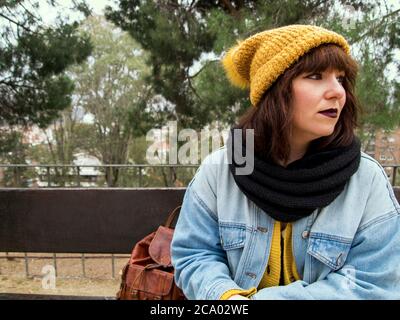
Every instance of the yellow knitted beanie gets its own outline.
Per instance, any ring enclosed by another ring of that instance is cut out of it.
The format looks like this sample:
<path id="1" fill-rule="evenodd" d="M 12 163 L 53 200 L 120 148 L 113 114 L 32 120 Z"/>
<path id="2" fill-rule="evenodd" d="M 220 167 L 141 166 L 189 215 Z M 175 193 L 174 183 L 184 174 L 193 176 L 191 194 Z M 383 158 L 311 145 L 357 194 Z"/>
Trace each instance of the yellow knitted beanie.
<path id="1" fill-rule="evenodd" d="M 260 101 L 264 93 L 280 75 L 303 55 L 313 48 L 322 44 L 331 43 L 336 44 L 343 48 L 346 53 L 350 56 L 350 47 L 344 37 L 332 31 L 317 26 L 307 25 L 291 25 L 269 30 L 258 33 L 242 41 L 238 41 L 238 44 L 230 49 L 222 59 L 222 63 L 228 77 L 232 84 L 241 88 L 250 88 L 250 100 L 253 106 L 256 106 Z"/>

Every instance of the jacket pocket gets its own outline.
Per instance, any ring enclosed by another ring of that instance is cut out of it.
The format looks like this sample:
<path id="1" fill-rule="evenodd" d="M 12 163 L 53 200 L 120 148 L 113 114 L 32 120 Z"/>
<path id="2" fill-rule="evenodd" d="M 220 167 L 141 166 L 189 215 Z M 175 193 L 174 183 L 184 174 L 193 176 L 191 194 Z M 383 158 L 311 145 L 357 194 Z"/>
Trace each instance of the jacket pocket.
<path id="1" fill-rule="evenodd" d="M 337 270 L 343 267 L 347 258 L 349 251 L 351 247 L 352 239 L 350 239 L 319 233 L 311 233 L 308 244 L 307 253 L 326 265 L 333 270 Z"/>
<path id="2" fill-rule="evenodd" d="M 220 235 L 221 245 L 224 250 L 231 250 L 240 248 L 244 247 L 246 236 L 246 226 L 241 224 L 220 222 L 219 229 Z"/>
<path id="3" fill-rule="evenodd" d="M 237 271 L 242 260 L 243 253 L 245 249 L 246 237 L 246 226 L 243 224 L 224 222 L 220 223 L 219 228 L 220 236 L 220 240 L 222 248 L 225 252 L 229 269 L 231 274 L 232 279 L 236 278 Z"/>

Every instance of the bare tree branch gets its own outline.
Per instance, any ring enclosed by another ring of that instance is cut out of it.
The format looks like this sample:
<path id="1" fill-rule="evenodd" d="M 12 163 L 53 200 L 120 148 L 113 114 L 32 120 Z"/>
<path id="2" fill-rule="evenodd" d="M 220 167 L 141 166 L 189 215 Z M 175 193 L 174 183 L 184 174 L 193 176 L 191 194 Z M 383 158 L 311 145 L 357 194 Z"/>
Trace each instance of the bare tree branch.
<path id="1" fill-rule="evenodd" d="M 193 75 L 191 76 L 188 75 L 188 79 L 192 79 L 198 76 L 203 70 L 204 69 L 209 65 L 216 62 L 218 62 L 221 60 L 209 60 L 201 67 L 202 68 Z"/>
<path id="2" fill-rule="evenodd" d="M 372 32 L 373 32 L 383 24 L 387 18 L 388 18 L 399 13 L 400 13 L 400 9 L 398 9 L 382 17 L 378 23 L 378 24 L 373 23 L 372 21 L 371 26 L 366 32 L 365 32 L 354 40 L 354 44 L 355 43 L 361 40 L 367 36 Z"/>
<path id="3" fill-rule="evenodd" d="M 33 31 L 16 21 L 12 19 L 1 13 L 0 12 L 0 17 L 2 17 L 8 21 L 14 24 L 28 32 L 34 33 L 33 32 Z"/>

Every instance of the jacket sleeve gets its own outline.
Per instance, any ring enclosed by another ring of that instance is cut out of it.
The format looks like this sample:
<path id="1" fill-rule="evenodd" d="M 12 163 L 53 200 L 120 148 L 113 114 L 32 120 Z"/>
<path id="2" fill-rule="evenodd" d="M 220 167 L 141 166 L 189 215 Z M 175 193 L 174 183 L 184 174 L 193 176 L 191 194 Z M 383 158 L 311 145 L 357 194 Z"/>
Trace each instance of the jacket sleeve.
<path id="1" fill-rule="evenodd" d="M 219 234 L 219 230 L 216 210 L 215 181 L 212 172 L 214 168 L 213 165 L 207 166 L 202 164 L 195 176 L 190 183 L 186 191 L 175 230 L 171 246 L 171 253 L 172 263 L 175 269 L 175 279 L 177 286 L 181 288 L 185 295 L 188 299 L 209 300 L 215 300 L 220 299 L 225 292 L 231 289 L 242 289 L 232 279 L 229 270 L 225 251 L 222 249 Z"/>
<path id="2" fill-rule="evenodd" d="M 363 219 L 355 235 L 345 263 L 338 271 L 332 271 L 323 279 L 310 284 L 300 280 L 286 286 L 267 288 L 260 290 L 250 298 L 255 299 L 359 299 L 400 299 L 400 228 L 399 205 L 393 194 L 393 190 L 384 172 L 380 171 L 380 167 L 372 182 L 365 208 L 363 208 Z"/>

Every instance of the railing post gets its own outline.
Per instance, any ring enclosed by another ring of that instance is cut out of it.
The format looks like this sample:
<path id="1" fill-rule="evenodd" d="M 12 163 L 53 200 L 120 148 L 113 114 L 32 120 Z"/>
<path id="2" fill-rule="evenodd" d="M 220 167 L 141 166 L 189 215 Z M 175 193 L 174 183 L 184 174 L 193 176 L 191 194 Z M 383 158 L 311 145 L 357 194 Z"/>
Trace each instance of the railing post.
<path id="1" fill-rule="evenodd" d="M 53 253 L 53 264 L 55 271 L 55 275 L 57 278 L 58 273 L 57 270 L 57 268 L 56 253 Z"/>
<path id="2" fill-rule="evenodd" d="M 112 182 L 111 177 L 111 167 L 109 166 L 107 166 L 106 169 L 108 173 L 107 178 L 107 184 L 109 188 L 111 185 L 111 180 Z"/>
<path id="3" fill-rule="evenodd" d="M 80 187 L 80 167 L 78 166 L 76 166 L 77 174 L 77 186 Z"/>
<path id="4" fill-rule="evenodd" d="M 17 172 L 16 167 L 13 167 L 13 186 L 16 187 L 17 187 L 17 180 L 16 175 L 17 177 Z"/>
<path id="5" fill-rule="evenodd" d="M 110 255 L 112 256 L 112 279 L 115 279 L 115 259 L 114 254 Z"/>
<path id="6" fill-rule="evenodd" d="M 139 171 L 139 187 L 143 186 L 142 185 L 142 167 L 140 166 L 138 167 Z"/>
<path id="7" fill-rule="evenodd" d="M 50 167 L 48 166 L 46 167 L 47 173 L 47 177 L 48 187 L 52 186 L 51 185 L 50 176 Z"/>
<path id="8" fill-rule="evenodd" d="M 397 166 L 393 166 L 393 170 L 392 181 L 392 186 L 395 186 L 396 184 L 396 178 Z"/>
<path id="9" fill-rule="evenodd" d="M 26 278 L 29 278 L 29 266 L 28 257 L 26 252 L 24 252 L 25 268 L 25 274 Z"/>
<path id="10" fill-rule="evenodd" d="M 14 187 L 21 187 L 21 180 L 19 174 L 19 167 L 17 166 L 15 166 L 13 170 L 14 182 Z"/>
<path id="11" fill-rule="evenodd" d="M 82 268 L 82 273 L 84 278 L 86 278 L 85 262 L 85 256 L 82 252 L 81 258 Z"/>

